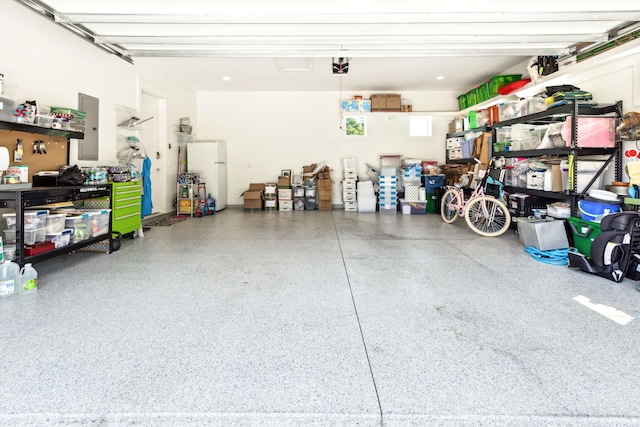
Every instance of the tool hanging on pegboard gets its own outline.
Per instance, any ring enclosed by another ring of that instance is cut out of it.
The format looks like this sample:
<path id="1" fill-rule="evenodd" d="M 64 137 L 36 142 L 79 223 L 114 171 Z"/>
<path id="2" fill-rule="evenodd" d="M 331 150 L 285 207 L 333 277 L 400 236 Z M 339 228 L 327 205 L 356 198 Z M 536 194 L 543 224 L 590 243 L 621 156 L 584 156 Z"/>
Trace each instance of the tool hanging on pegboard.
<path id="1" fill-rule="evenodd" d="M 33 142 L 33 149 L 32 154 L 47 154 L 45 142 L 41 140 L 37 140 Z"/>
<path id="2" fill-rule="evenodd" d="M 16 147 L 14 151 L 14 161 L 17 162 L 21 162 L 22 160 L 23 152 L 24 154 L 22 140 L 17 138 L 16 143 Z"/>

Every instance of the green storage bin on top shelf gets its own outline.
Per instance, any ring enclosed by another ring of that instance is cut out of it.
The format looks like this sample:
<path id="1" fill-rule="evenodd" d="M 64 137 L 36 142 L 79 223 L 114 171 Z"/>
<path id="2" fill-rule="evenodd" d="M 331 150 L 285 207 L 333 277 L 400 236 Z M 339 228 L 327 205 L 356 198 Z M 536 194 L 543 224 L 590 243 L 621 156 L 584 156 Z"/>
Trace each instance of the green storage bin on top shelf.
<path id="1" fill-rule="evenodd" d="M 521 79 L 522 74 L 518 74 L 514 75 L 501 75 L 492 77 L 491 79 L 487 81 L 486 86 L 488 98 L 490 98 L 498 95 L 498 89 L 508 84 L 512 83 Z"/>
<path id="2" fill-rule="evenodd" d="M 481 84 L 483 85 L 479 85 L 476 89 L 478 96 L 478 103 L 484 102 L 485 101 L 489 99 L 490 97 L 488 94 L 488 86 L 485 84 Z"/>
<path id="3" fill-rule="evenodd" d="M 468 107 L 467 98 L 467 94 L 465 93 L 466 94 L 462 94 L 457 97 L 459 110 L 463 110 L 467 108 Z"/>
<path id="4" fill-rule="evenodd" d="M 475 88 L 467 92 L 467 108 L 477 104 L 478 102 L 478 97 L 477 88 Z"/>

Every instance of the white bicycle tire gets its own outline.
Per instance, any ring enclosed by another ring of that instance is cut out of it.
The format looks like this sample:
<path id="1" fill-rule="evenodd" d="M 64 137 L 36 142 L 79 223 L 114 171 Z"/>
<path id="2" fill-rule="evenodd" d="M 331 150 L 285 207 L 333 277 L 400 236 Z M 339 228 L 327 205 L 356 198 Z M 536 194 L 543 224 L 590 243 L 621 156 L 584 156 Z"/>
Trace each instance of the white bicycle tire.
<path id="1" fill-rule="evenodd" d="M 459 215 L 458 210 L 454 211 L 450 210 L 447 205 L 449 203 L 448 200 L 452 200 L 459 198 L 459 192 L 454 189 L 448 189 L 443 195 L 441 201 L 440 211 L 442 219 L 445 223 L 449 224 L 453 223 L 457 219 Z"/>
<path id="2" fill-rule="evenodd" d="M 482 196 L 469 200 L 465 206 L 464 216 L 468 226 L 475 232 L 480 235 L 487 237 L 496 237 L 502 235 L 508 230 L 511 223 L 511 216 L 509 210 L 503 202 L 491 196 Z M 488 219 L 482 209 L 482 203 L 488 204 L 489 216 Z"/>

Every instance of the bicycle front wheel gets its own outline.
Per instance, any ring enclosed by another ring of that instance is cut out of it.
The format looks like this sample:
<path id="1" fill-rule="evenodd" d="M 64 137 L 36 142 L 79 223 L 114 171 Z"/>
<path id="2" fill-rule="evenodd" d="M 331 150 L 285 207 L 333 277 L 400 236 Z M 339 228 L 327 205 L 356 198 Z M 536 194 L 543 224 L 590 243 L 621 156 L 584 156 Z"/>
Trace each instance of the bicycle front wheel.
<path id="1" fill-rule="evenodd" d="M 453 223 L 457 219 L 458 215 L 458 211 L 463 204 L 464 200 L 460 200 L 460 194 L 457 190 L 453 189 L 448 189 L 444 194 L 441 200 L 441 217 L 445 223 Z"/>
<path id="2" fill-rule="evenodd" d="M 469 227 L 475 232 L 480 235 L 488 237 L 494 237 L 502 235 L 509 228 L 511 221 L 511 215 L 506 206 L 502 201 L 490 196 L 481 196 L 468 201 L 464 213 L 465 219 Z"/>

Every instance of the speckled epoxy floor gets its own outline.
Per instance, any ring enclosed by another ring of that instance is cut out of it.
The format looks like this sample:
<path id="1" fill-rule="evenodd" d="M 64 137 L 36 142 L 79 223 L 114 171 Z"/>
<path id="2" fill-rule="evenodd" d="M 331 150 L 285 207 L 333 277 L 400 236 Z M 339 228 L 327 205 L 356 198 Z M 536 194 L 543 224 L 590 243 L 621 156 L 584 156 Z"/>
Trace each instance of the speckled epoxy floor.
<path id="1" fill-rule="evenodd" d="M 135 425 L 152 426 L 219 425 L 297 426 L 301 425 L 484 426 L 605 426 L 640 425 L 640 346 L 639 341 L 640 293 L 629 279 L 620 283 L 532 260 L 512 232 L 499 238 L 483 238 L 472 233 L 462 221 L 447 226 L 436 215 L 416 216 L 321 212 L 280 212 L 246 213 L 235 207 L 212 216 L 192 219 L 167 227 L 153 227 L 139 239 L 124 239 L 121 250 L 112 254 L 80 252 L 39 263 L 39 293 L 0 300 L 0 426 L 82 425 Z M 572 300 L 579 294 L 637 318 L 622 326 Z"/>

